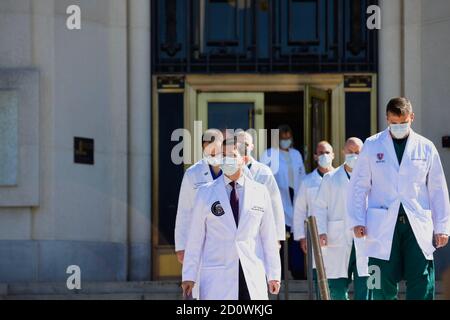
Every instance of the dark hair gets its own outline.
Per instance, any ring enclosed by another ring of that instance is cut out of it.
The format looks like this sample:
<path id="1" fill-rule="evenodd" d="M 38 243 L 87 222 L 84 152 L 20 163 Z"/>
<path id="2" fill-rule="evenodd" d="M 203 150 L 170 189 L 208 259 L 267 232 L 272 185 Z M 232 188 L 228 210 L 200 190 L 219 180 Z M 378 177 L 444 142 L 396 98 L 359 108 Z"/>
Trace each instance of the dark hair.
<path id="1" fill-rule="evenodd" d="M 411 103 L 407 98 L 403 97 L 398 97 L 390 100 L 387 106 L 386 110 L 386 114 L 391 113 L 397 116 L 403 116 L 414 113 L 413 112 Z"/>
<path id="2" fill-rule="evenodd" d="M 286 124 L 282 124 L 284 125 L 280 125 L 278 128 L 280 134 L 287 133 L 291 133 L 289 134 L 293 135 L 293 132 L 290 126 Z"/>

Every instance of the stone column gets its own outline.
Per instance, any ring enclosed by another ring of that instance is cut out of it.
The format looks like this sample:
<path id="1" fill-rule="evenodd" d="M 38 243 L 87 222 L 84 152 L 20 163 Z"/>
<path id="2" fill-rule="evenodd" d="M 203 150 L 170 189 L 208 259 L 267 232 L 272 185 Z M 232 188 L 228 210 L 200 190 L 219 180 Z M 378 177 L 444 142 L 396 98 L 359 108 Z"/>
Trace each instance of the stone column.
<path id="1" fill-rule="evenodd" d="M 135 281 L 150 280 L 151 274 L 151 180 L 150 172 L 151 132 L 150 119 L 151 113 L 150 48 L 150 0 L 129 0 L 128 5 L 128 116 L 129 121 L 128 160 L 128 239 L 129 243 L 128 260 L 128 280 Z"/>
<path id="2" fill-rule="evenodd" d="M 390 98 L 401 95 L 402 93 L 402 52 L 401 47 L 402 39 L 401 16 L 401 1 L 381 0 L 380 2 L 382 22 L 381 29 L 379 33 L 379 111 L 378 115 L 379 125 L 379 129 L 382 130 L 386 127 L 386 122 L 385 107 Z"/>
<path id="3" fill-rule="evenodd" d="M 413 125 L 413 129 L 419 133 L 422 133 L 422 74 L 421 70 L 422 66 L 422 45 L 421 41 L 422 25 L 422 13 L 421 4 L 422 0 L 404 0 L 404 37 L 404 55 L 403 59 L 404 67 L 404 95 L 410 99 L 413 106 L 414 111 L 416 115 L 416 119 Z"/>
<path id="4" fill-rule="evenodd" d="M 417 117 L 413 127 L 416 131 L 421 132 L 421 76 L 421 0 L 401 0 L 397 1 L 381 0 L 380 2 L 382 18 L 382 23 L 379 40 L 379 119 L 380 130 L 386 126 L 385 107 L 390 98 L 403 95 L 410 99 Z"/>

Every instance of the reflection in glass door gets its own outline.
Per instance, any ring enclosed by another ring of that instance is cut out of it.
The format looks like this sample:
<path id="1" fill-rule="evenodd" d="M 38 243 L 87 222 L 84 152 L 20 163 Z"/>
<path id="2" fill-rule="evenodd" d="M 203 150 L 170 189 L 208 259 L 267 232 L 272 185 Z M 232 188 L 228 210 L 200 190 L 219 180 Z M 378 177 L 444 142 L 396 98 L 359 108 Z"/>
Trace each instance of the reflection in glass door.
<path id="1" fill-rule="evenodd" d="M 254 117 L 255 109 L 253 103 L 233 102 L 208 102 L 208 126 L 214 128 L 229 129 L 227 128 L 237 129 L 237 128 L 241 129 L 246 130 L 250 128 L 254 128 Z"/>

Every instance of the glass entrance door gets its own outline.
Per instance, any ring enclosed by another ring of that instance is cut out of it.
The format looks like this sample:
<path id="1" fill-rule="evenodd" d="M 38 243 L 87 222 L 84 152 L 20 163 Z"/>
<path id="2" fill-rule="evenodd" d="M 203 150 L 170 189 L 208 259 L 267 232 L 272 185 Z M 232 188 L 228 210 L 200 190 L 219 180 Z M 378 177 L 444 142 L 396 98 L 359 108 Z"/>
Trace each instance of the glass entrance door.
<path id="1" fill-rule="evenodd" d="M 304 110 L 305 128 L 305 165 L 308 171 L 310 171 L 315 168 L 315 164 L 313 158 L 315 148 L 320 141 L 324 140 L 331 141 L 331 124 L 330 95 L 328 91 L 306 85 L 305 92 L 305 106 Z"/>
<path id="2" fill-rule="evenodd" d="M 241 130 L 255 129 L 257 133 L 260 129 L 264 129 L 264 93 L 245 92 L 247 93 L 200 93 L 198 96 L 198 118 L 202 121 L 203 129 L 211 128 L 224 129 L 243 129 Z M 257 139 L 255 145 L 255 155 L 259 155 L 264 149 L 266 145 L 265 139 Z M 261 137 L 254 135 L 254 139 Z"/>

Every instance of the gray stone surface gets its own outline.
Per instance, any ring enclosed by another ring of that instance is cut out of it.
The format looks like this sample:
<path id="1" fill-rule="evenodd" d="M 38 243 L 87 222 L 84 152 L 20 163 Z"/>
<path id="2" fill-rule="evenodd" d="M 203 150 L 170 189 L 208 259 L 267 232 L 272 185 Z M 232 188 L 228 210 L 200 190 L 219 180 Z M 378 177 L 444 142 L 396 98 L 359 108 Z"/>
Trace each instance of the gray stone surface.
<path id="1" fill-rule="evenodd" d="M 17 117 L 17 122 L 16 120 L 18 145 L 16 146 L 17 152 L 17 162 L 14 166 L 14 161 L 8 166 L 12 173 L 15 165 L 18 169 L 14 184 L 8 187 L 4 187 L 0 188 L 0 207 L 5 206 L 16 207 L 35 206 L 39 206 L 39 74 L 35 69 L 19 68 L 0 68 L 0 90 L 7 91 L 14 91 L 18 102 L 17 109 L 17 116 L 9 115 L 10 121 Z M 14 146 L 12 145 L 5 149 L 8 154 L 8 159 L 14 157 L 9 154 Z M 9 127 L 8 139 L 14 138 L 10 132 L 16 129 Z M 9 179 L 14 178 L 11 175 Z"/>
<path id="2" fill-rule="evenodd" d="M 35 282 L 55 282 L 60 281 L 65 282 L 69 276 L 66 272 L 68 266 L 73 265 L 78 265 L 81 270 L 81 281 L 117 281 L 126 281 L 126 245 L 117 243 L 74 241 L 6 241 L 0 241 L 0 283 Z"/>
<path id="3" fill-rule="evenodd" d="M 0 186 L 15 185 L 17 181 L 18 157 L 18 101 L 17 92 L 14 90 L 0 90 Z"/>
<path id="4" fill-rule="evenodd" d="M 151 255 L 150 257 L 151 250 L 151 246 L 150 242 L 146 243 L 133 243 L 129 246 L 131 262 L 130 260 L 129 281 L 143 281 L 151 279 L 151 268 L 150 270 L 151 262 Z"/>

